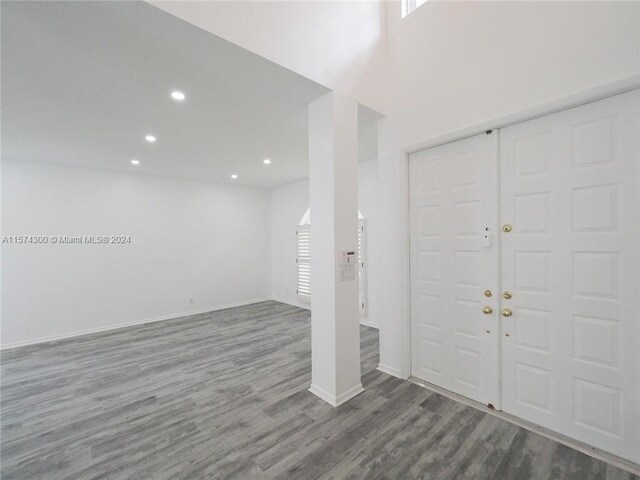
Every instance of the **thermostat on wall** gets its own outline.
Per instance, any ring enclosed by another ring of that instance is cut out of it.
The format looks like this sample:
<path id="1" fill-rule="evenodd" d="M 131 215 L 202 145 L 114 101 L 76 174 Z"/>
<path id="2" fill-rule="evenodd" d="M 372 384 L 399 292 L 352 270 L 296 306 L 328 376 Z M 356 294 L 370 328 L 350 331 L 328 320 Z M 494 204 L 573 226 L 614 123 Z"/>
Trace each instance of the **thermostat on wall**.
<path id="1" fill-rule="evenodd" d="M 342 251 L 341 254 L 341 260 L 340 264 L 344 266 L 346 266 L 355 264 L 355 252 L 353 251 Z"/>
<path id="2" fill-rule="evenodd" d="M 355 251 L 340 251 L 340 280 L 351 280 L 355 278 L 355 274 L 356 270 L 355 266 L 356 264 L 356 256 Z"/>

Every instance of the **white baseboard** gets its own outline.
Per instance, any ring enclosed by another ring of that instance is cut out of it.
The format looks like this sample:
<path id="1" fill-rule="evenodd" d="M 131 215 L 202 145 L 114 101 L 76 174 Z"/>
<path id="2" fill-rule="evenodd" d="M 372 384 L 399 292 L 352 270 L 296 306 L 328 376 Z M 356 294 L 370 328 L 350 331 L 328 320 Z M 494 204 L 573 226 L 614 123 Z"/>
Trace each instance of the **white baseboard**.
<path id="1" fill-rule="evenodd" d="M 344 403 L 353 398 L 364 391 L 364 389 L 361 383 L 359 383 L 341 394 L 337 397 L 335 406 L 338 406 Z"/>
<path id="2" fill-rule="evenodd" d="M 336 399 L 335 397 L 319 387 L 313 384 L 311 384 L 308 390 L 312 393 L 331 405 L 335 407 L 336 405 Z"/>
<path id="3" fill-rule="evenodd" d="M 90 329 L 80 331 L 66 334 L 43 337 L 25 342 L 17 342 L 4 345 L 0 348 L 0 351 L 27 346 L 34 345 L 62 340 L 98 333 L 114 330 L 150 323 L 168 320 L 211 312 L 248 305 L 265 301 L 272 300 L 268 297 L 264 297 L 245 301 L 183 312 L 174 313 L 166 315 L 112 325 Z"/>
<path id="4" fill-rule="evenodd" d="M 403 374 L 399 369 L 380 363 L 379 362 L 377 369 L 378 370 L 382 372 L 393 376 L 401 379 L 406 380 L 410 377 L 408 376 Z"/>
<path id="5" fill-rule="evenodd" d="M 360 317 L 360 324 L 366 326 L 377 329 L 379 329 L 377 322 L 370 321 L 369 317 Z"/>
<path id="6" fill-rule="evenodd" d="M 313 384 L 310 385 L 309 391 L 331 405 L 336 407 L 344 403 L 353 398 L 364 391 L 364 389 L 361 383 L 359 383 L 337 396 L 334 396 L 330 394 L 323 389 Z"/>
<path id="7" fill-rule="evenodd" d="M 278 298 L 272 296 L 271 300 L 286 304 L 300 308 L 306 309 L 307 310 L 311 310 L 311 308 L 309 304 L 304 304 L 299 302 L 295 302 Z"/>

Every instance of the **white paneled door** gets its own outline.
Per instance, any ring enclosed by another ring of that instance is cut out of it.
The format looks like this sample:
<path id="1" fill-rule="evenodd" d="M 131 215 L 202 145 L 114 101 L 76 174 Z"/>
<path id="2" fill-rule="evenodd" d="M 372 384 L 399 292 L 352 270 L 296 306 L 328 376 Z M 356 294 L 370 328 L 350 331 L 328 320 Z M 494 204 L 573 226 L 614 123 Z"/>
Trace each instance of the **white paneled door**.
<path id="1" fill-rule="evenodd" d="M 412 374 L 418 378 L 499 409 L 526 420 L 634 462 L 640 463 L 640 277 L 640 92 L 634 91 L 514 125 L 487 135 L 481 135 L 410 155 Z"/>
<path id="2" fill-rule="evenodd" d="M 486 404 L 499 405 L 499 333 L 496 297 L 498 284 L 497 155 L 497 132 L 492 132 L 410 155 L 411 274 L 412 278 L 412 374 L 416 377 Z"/>
<path id="3" fill-rule="evenodd" d="M 501 223 L 511 225 L 511 231 L 501 233 L 501 265 L 502 289 L 511 293 L 510 298 L 502 298 L 502 308 L 512 312 L 511 316 L 502 318 L 502 410 L 636 462 L 640 462 L 640 383 L 639 236 L 640 212 L 639 207 L 638 92 L 631 92 L 502 129 L 500 133 Z"/>

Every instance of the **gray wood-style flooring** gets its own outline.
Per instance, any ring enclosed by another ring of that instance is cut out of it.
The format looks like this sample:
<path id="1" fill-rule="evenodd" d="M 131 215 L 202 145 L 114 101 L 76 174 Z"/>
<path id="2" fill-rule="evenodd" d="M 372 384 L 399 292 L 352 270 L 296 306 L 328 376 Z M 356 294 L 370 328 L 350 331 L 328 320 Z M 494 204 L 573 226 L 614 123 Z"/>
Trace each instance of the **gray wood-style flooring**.
<path id="1" fill-rule="evenodd" d="M 247 306 L 2 352 L 1 431 L 1 475 L 3 479 L 305 479 L 525 479 L 626 480 L 637 477 L 507 422 L 376 370 L 378 355 L 377 330 L 361 327 L 361 341 L 364 393 L 335 409 L 307 391 L 310 381 L 310 312 L 271 301 Z"/>

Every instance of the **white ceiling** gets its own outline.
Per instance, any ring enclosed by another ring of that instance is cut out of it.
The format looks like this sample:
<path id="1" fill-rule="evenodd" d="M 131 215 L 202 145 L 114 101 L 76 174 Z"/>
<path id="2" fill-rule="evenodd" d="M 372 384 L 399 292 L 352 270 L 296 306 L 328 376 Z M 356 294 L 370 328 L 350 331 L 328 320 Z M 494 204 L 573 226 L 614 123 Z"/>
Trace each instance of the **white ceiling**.
<path id="1" fill-rule="evenodd" d="M 307 104 L 327 92 L 326 88 L 142 2 L 2 2 L 2 157 L 37 160 L 224 183 L 270 188 L 308 177 L 307 130 Z M 359 160 L 376 158 L 375 112 L 361 107 Z M 177 103 L 169 97 L 174 88 L 187 94 L 185 102 Z M 158 141 L 151 145 L 143 139 L 146 134 L 154 134 Z M 137 168 L 129 163 L 134 157 L 141 162 Z M 262 165 L 265 158 L 273 160 L 270 166 Z M 232 172 L 240 177 L 236 180 L 229 179 Z"/>

